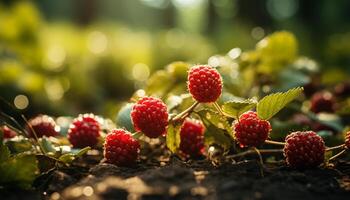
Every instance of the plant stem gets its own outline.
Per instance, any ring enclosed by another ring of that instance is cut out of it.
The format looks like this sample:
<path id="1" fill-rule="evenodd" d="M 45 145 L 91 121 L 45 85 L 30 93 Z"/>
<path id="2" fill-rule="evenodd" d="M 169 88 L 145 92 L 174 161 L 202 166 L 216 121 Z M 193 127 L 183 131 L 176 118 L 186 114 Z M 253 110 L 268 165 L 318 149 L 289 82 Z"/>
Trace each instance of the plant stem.
<path id="1" fill-rule="evenodd" d="M 337 154 L 328 159 L 328 161 L 330 161 L 338 157 L 343 154 L 346 150 L 347 149 L 345 149 L 341 151 Z"/>
<path id="2" fill-rule="evenodd" d="M 46 155 L 46 152 L 45 152 L 43 147 L 41 143 L 39 142 L 38 137 L 35 131 L 28 121 L 26 117 L 22 114 L 21 116 L 25 122 L 32 132 L 34 136 L 35 140 L 39 147 L 41 152 L 45 155 Z"/>
<path id="3" fill-rule="evenodd" d="M 195 101 L 197 102 L 193 102 L 195 103 L 193 104 L 185 110 L 177 115 L 173 118 L 172 117 L 171 121 L 176 121 L 184 118 L 188 116 L 196 107 L 199 103 L 200 102 Z"/>
<path id="4" fill-rule="evenodd" d="M 138 139 L 142 136 L 142 132 L 136 132 L 131 134 L 134 139 Z"/>
<path id="5" fill-rule="evenodd" d="M 216 109 L 221 115 L 225 116 L 225 115 L 222 110 L 220 106 L 219 106 L 217 102 L 214 102 L 213 104 Z"/>
<path id="6" fill-rule="evenodd" d="M 281 142 L 269 140 L 265 140 L 266 145 L 267 144 L 270 144 L 283 146 L 286 144 L 283 142 Z"/>
<path id="7" fill-rule="evenodd" d="M 344 148 L 345 146 L 345 144 L 341 144 L 343 145 L 340 145 L 332 147 L 326 148 L 326 151 L 330 151 L 335 150 L 340 148 Z"/>
<path id="8" fill-rule="evenodd" d="M 252 150 L 248 150 L 244 152 L 243 152 L 233 155 L 227 156 L 230 158 L 234 158 L 241 157 L 251 154 L 255 154 L 256 152 L 257 151 L 250 149 Z M 278 153 L 282 153 L 283 151 L 283 149 L 262 149 L 258 150 L 260 153 L 261 154 Z"/>
<path id="9" fill-rule="evenodd" d="M 257 154 L 259 158 L 260 168 L 260 173 L 262 177 L 264 177 L 263 166 L 264 166 L 263 163 L 264 165 L 263 161 L 262 156 L 259 150 L 255 147 L 253 147 L 253 149 Z"/>

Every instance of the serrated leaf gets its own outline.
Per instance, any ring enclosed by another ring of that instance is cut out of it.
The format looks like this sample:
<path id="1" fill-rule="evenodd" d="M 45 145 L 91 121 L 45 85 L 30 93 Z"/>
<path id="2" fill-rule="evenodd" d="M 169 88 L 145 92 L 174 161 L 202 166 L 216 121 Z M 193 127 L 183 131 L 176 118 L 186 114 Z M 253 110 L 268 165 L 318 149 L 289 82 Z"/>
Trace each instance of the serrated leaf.
<path id="1" fill-rule="evenodd" d="M 205 109 L 198 112 L 197 112 L 200 116 L 202 120 L 205 119 L 206 119 L 217 128 L 225 130 L 231 133 L 232 132 L 232 128 L 225 117 L 216 112 L 212 110 L 206 109 Z"/>
<path id="2" fill-rule="evenodd" d="M 214 144 L 214 143 L 219 145 L 223 147 L 225 149 L 229 149 L 232 144 L 233 138 L 232 133 L 232 129 L 228 122 L 227 122 L 226 118 L 211 110 L 202 110 L 198 112 L 197 112 L 206 128 L 205 135 L 205 143 L 208 145 Z"/>
<path id="3" fill-rule="evenodd" d="M 4 162 L 0 163 L 0 184 L 3 186 L 17 186 L 23 188 L 30 188 L 32 183 L 36 176 L 38 172 L 37 160 L 36 159 L 35 155 L 27 154 L 19 154 Z"/>
<path id="4" fill-rule="evenodd" d="M 302 87 L 299 87 L 288 90 L 287 92 L 282 92 L 270 94 L 271 95 L 266 96 L 258 102 L 257 107 L 257 113 L 260 119 L 268 120 L 276 114 L 288 104 L 302 93 L 303 89 Z"/>
<path id="5" fill-rule="evenodd" d="M 167 133 L 166 136 L 166 144 L 168 148 L 172 153 L 176 153 L 180 145 L 181 140 L 180 136 L 180 132 L 181 124 L 175 124 L 177 125 L 170 124 L 168 127 Z"/>
<path id="6" fill-rule="evenodd" d="M 223 106 L 222 104 L 222 108 L 223 112 L 233 118 L 237 119 L 240 115 L 256 106 L 256 102 L 254 100 L 250 99 L 245 99 L 247 100 L 236 100 L 225 102 Z"/>
<path id="7" fill-rule="evenodd" d="M 206 128 L 204 136 L 205 136 L 205 141 L 206 145 L 210 145 L 215 144 L 219 145 L 225 149 L 229 149 L 231 147 L 232 143 L 232 139 L 225 130 L 218 128 L 215 126 L 208 120 L 204 118 L 202 121 L 204 125 Z"/>

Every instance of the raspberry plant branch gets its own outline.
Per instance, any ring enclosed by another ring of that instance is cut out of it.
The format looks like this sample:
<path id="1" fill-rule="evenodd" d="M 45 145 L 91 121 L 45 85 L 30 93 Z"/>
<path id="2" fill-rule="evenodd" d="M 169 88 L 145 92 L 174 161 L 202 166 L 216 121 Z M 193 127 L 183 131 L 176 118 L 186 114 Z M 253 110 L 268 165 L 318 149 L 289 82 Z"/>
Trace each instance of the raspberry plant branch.
<path id="1" fill-rule="evenodd" d="M 260 173 L 263 178 L 264 176 L 263 167 L 264 165 L 262 156 L 259 150 L 255 147 L 253 147 L 253 149 L 257 154 L 259 158 L 260 169 Z"/>
<path id="2" fill-rule="evenodd" d="M 187 109 L 180 113 L 170 120 L 171 121 L 175 122 L 176 121 L 186 118 L 199 104 L 199 102 L 197 101 L 195 102 L 189 107 Z"/>
<path id="3" fill-rule="evenodd" d="M 266 145 L 267 144 L 269 144 L 283 146 L 286 144 L 284 142 L 280 142 L 271 140 L 265 140 Z"/>
<path id="4" fill-rule="evenodd" d="M 245 155 L 255 154 L 257 153 L 256 150 L 250 149 L 251 150 L 247 150 L 247 151 L 232 155 L 226 156 L 229 158 L 237 158 L 247 156 Z M 260 153 L 260 154 L 264 154 L 279 153 L 283 153 L 283 149 L 258 149 Z"/>
<path id="5" fill-rule="evenodd" d="M 343 145 L 340 145 L 332 147 L 326 148 L 326 151 L 330 151 L 342 148 L 346 147 L 345 146 L 345 144 L 341 144 Z"/>
<path id="6" fill-rule="evenodd" d="M 38 145 L 40 150 L 43 155 L 46 155 L 46 153 L 41 143 L 39 142 L 38 137 L 36 132 L 28 121 L 26 117 L 22 114 L 21 115 L 21 116 L 25 122 L 32 132 L 34 136 L 35 140 L 35 141 Z"/>
<path id="7" fill-rule="evenodd" d="M 328 161 L 330 161 L 336 158 L 337 158 L 343 154 L 346 150 L 347 149 L 345 149 L 341 151 L 335 155 L 328 159 Z"/>
<path id="8" fill-rule="evenodd" d="M 221 115 L 228 118 L 233 118 L 225 113 L 217 102 L 214 102 L 213 104 L 215 108 L 219 113 Z M 238 120 L 238 117 L 237 118 Z"/>

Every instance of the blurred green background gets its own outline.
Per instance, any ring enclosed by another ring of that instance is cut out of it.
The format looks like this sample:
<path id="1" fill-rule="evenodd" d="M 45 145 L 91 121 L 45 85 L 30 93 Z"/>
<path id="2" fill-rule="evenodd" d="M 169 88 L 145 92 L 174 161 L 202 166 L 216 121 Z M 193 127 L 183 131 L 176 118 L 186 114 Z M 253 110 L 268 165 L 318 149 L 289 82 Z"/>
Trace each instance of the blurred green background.
<path id="1" fill-rule="evenodd" d="M 348 77 L 350 61 L 350 1 L 346 0 L 329 1 L 325 0 L 312 1 L 290 0 L 115 0 L 62 0 L 30 1 L 0 0 L 0 96 L 15 106 L 29 116 L 46 113 L 56 116 L 63 115 L 75 115 L 79 113 L 92 112 L 106 116 L 114 117 L 123 101 L 127 101 L 136 89 L 143 88 L 150 75 L 156 70 L 162 68 L 171 62 L 180 60 L 192 63 L 207 63 L 211 56 L 218 54 L 225 54 L 234 48 L 240 47 L 239 52 L 254 49 L 257 42 L 274 31 L 285 30 L 292 32 L 299 41 L 299 53 L 317 60 L 324 74 L 330 73 L 336 76 Z"/>

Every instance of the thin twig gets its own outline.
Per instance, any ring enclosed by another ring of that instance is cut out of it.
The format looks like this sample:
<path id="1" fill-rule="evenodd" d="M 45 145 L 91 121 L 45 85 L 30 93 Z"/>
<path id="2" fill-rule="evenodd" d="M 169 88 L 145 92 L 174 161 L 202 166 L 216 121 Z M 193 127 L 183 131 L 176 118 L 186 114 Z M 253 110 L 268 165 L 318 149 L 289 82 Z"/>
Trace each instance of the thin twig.
<path id="1" fill-rule="evenodd" d="M 328 159 L 328 161 L 330 161 L 338 157 L 343 154 L 346 150 L 347 149 L 345 149 L 341 151 L 335 155 Z"/>
<path id="2" fill-rule="evenodd" d="M 29 135 L 23 127 L 11 116 L 3 112 L 0 112 L 0 114 L 11 120 L 16 126 L 18 126 L 19 129 L 23 129 L 23 133 L 26 134 L 27 134 L 27 137 Z"/>
<path id="3" fill-rule="evenodd" d="M 220 106 L 220 104 L 219 106 L 217 102 L 214 102 L 213 104 L 216 109 L 219 113 L 221 115 L 225 117 L 228 117 L 233 118 L 224 113 Z"/>
<path id="4" fill-rule="evenodd" d="M 257 152 L 254 150 L 248 150 L 244 152 L 243 152 L 233 155 L 226 156 L 229 158 L 233 158 L 242 157 L 250 154 L 254 154 Z M 259 150 L 260 154 L 278 153 L 283 153 L 283 149 L 261 149 Z"/>
<path id="5" fill-rule="evenodd" d="M 283 146 L 286 144 L 283 142 L 281 142 L 269 140 L 265 140 L 266 145 L 267 144 L 270 144 Z"/>
<path id="6" fill-rule="evenodd" d="M 195 103 L 193 104 L 185 110 L 177 115 L 173 118 L 172 117 L 171 121 L 177 121 L 186 117 L 194 110 L 199 103 L 200 102 L 195 101 L 197 102 L 193 102 Z"/>
<path id="7" fill-rule="evenodd" d="M 39 147 L 41 151 L 45 156 L 46 154 L 46 153 L 41 143 L 39 142 L 38 137 L 35 131 L 28 121 L 26 117 L 22 114 L 21 116 L 27 125 L 30 129 L 34 136 L 35 140 Z"/>
<path id="8" fill-rule="evenodd" d="M 260 168 L 260 173 L 262 177 L 264 177 L 264 173 L 263 168 L 264 164 L 263 166 L 264 163 L 263 162 L 262 156 L 259 150 L 255 147 L 253 147 L 253 149 L 257 154 L 259 158 Z"/>
<path id="9" fill-rule="evenodd" d="M 340 148 L 344 148 L 345 146 L 345 144 L 341 144 L 343 145 L 340 145 L 332 147 L 326 148 L 326 151 L 330 151 L 335 150 Z"/>

